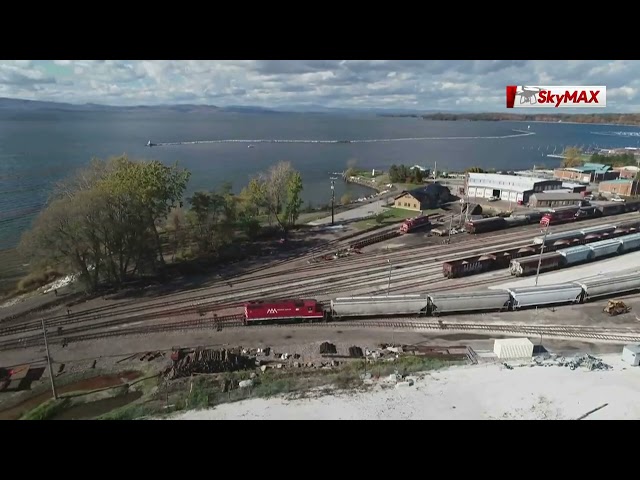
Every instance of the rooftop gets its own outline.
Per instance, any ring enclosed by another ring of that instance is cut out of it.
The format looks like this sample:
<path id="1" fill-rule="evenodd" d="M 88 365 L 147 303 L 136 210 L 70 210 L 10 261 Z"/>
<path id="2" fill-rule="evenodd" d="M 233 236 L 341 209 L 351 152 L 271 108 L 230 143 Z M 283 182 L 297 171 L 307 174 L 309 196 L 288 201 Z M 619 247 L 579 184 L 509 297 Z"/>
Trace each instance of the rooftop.
<path id="1" fill-rule="evenodd" d="M 560 192 L 556 193 L 536 193 L 531 196 L 538 200 L 551 201 L 574 200 L 578 200 L 582 199 L 581 194 L 577 193 Z"/>
<path id="2" fill-rule="evenodd" d="M 529 346 L 534 344 L 527 338 L 509 338 L 507 339 L 497 339 L 495 340 L 495 344 L 506 345 L 525 345 Z"/>
<path id="3" fill-rule="evenodd" d="M 624 348 L 636 354 L 640 354 L 640 344 L 632 344 L 630 345 L 626 345 Z"/>
<path id="4" fill-rule="evenodd" d="M 616 180 L 611 180 L 599 182 L 601 184 L 608 183 L 606 184 L 615 183 L 629 183 L 635 180 L 633 179 L 614 179 Z"/>

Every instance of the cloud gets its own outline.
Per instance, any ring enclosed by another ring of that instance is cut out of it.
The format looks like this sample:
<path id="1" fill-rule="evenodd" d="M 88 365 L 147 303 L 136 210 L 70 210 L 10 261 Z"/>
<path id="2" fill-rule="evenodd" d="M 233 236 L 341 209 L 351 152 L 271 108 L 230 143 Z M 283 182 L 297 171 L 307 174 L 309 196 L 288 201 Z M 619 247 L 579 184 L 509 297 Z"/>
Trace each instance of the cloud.
<path id="1" fill-rule="evenodd" d="M 456 60 L 235 60 L 213 61 L 189 60 L 144 61 L 124 60 L 56 60 L 52 61 L 0 61 L 0 95 L 7 97 L 80 103 L 104 103 L 114 105 L 146 105 L 180 103 L 227 105 L 250 105 L 273 107 L 301 104 L 315 104 L 330 107 L 386 108 L 436 110 L 504 111 L 504 89 L 507 84 L 606 85 L 608 89 L 608 111 L 637 111 L 640 107 L 640 61 L 600 61 Z"/>

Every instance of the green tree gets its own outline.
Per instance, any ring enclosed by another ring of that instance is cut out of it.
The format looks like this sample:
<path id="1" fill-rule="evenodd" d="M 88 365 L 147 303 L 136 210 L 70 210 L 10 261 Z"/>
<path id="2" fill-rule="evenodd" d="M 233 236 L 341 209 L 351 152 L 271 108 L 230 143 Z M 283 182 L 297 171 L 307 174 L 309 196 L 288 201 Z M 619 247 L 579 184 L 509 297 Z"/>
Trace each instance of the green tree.
<path id="1" fill-rule="evenodd" d="M 347 205 L 351 203 L 352 202 L 352 198 L 350 194 L 348 193 L 344 193 L 346 194 L 343 194 L 340 200 L 340 203 L 343 205 Z"/>
<path id="2" fill-rule="evenodd" d="M 347 168 L 344 174 L 348 177 L 353 176 L 357 176 L 358 172 L 357 168 L 357 160 L 354 158 L 348 160 L 347 164 Z"/>
<path id="3" fill-rule="evenodd" d="M 472 167 L 470 167 L 466 169 L 465 168 L 465 173 L 485 173 L 485 170 L 480 167 L 476 166 Z"/>
<path id="4" fill-rule="evenodd" d="M 581 151 L 576 147 L 569 147 L 564 150 L 563 155 L 564 157 L 562 163 L 562 167 L 567 168 L 573 168 L 582 165 L 583 161 L 582 162 Z"/>

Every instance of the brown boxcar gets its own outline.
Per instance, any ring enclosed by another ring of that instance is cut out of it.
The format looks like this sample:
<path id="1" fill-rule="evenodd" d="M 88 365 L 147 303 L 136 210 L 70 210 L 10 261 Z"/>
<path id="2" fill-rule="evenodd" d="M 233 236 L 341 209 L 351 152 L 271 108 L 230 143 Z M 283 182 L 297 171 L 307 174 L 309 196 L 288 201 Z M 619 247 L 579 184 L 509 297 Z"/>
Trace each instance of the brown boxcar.
<path id="1" fill-rule="evenodd" d="M 539 255 L 532 257 L 520 259 L 516 259 L 511 262 L 510 269 L 510 274 L 517 276 L 524 276 L 534 274 L 536 273 L 540 259 Z M 554 253 L 544 254 L 540 263 L 540 272 L 553 270 L 562 266 L 565 260 L 563 256 L 557 253 L 553 252 Z"/>
<path id="2" fill-rule="evenodd" d="M 496 259 L 494 255 L 481 255 L 450 262 L 443 262 L 443 275 L 447 278 L 456 278 L 486 272 L 494 268 Z"/>

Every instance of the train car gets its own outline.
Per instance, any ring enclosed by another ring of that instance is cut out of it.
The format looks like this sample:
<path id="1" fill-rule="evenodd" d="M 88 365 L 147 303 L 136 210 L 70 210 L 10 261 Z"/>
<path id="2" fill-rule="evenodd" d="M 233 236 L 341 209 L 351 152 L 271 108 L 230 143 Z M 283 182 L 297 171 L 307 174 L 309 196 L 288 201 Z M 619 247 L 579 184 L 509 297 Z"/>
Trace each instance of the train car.
<path id="1" fill-rule="evenodd" d="M 581 286 L 570 283 L 568 284 L 561 284 L 541 286 L 508 289 L 507 291 L 511 294 L 512 300 L 512 309 L 517 310 L 522 308 L 573 303 L 579 303 L 582 299 L 583 290 Z"/>
<path id="2" fill-rule="evenodd" d="M 622 253 L 628 253 L 636 250 L 640 248 L 640 233 L 636 233 L 632 234 L 619 237 L 619 239 L 622 244 L 622 250 L 621 248 Z"/>
<path id="3" fill-rule="evenodd" d="M 626 202 L 625 203 L 625 212 L 631 213 L 632 212 L 640 211 L 640 200 L 631 200 Z"/>
<path id="4" fill-rule="evenodd" d="M 606 239 L 604 240 L 598 241 L 587 245 L 588 248 L 592 250 L 591 260 L 597 260 L 620 253 L 622 250 L 622 241 L 619 239 Z"/>
<path id="5" fill-rule="evenodd" d="M 413 294 L 411 295 L 375 296 L 345 297 L 331 300 L 331 316 L 335 319 L 349 317 L 373 317 L 403 315 L 426 315 L 428 312 L 428 296 L 419 294 Z"/>
<path id="6" fill-rule="evenodd" d="M 431 315 L 436 316 L 442 314 L 473 311 L 497 311 L 508 310 L 510 305 L 511 299 L 508 292 L 496 290 L 488 290 L 477 292 L 465 292 L 453 293 L 445 292 L 428 295 L 429 299 L 429 311 Z"/>
<path id="7" fill-rule="evenodd" d="M 540 221 L 540 226 L 545 227 L 548 225 L 555 225 L 570 222 L 576 220 L 576 215 L 578 214 L 580 207 L 576 206 L 572 206 L 568 207 L 563 207 L 555 209 L 553 212 L 545 214 Z"/>
<path id="8" fill-rule="evenodd" d="M 625 204 L 620 202 L 609 202 L 605 203 L 597 204 L 596 208 L 600 211 L 603 216 L 616 215 L 621 214 L 625 212 Z"/>
<path id="9" fill-rule="evenodd" d="M 585 237 L 589 235 L 596 234 L 603 235 L 601 234 L 613 233 L 617 228 L 613 225 L 600 225 L 602 226 L 587 227 L 578 231 Z"/>
<path id="10" fill-rule="evenodd" d="M 401 234 L 405 234 L 426 226 L 430 225 L 431 223 L 428 215 L 419 216 L 414 218 L 408 219 L 402 224 L 399 230 Z"/>
<path id="11" fill-rule="evenodd" d="M 590 300 L 605 296 L 615 295 L 632 291 L 640 290 L 640 276 L 637 272 L 625 275 L 609 276 L 600 275 L 589 279 L 585 279 L 574 283 L 583 289 L 583 295 L 582 302 L 586 302 Z"/>
<path id="12" fill-rule="evenodd" d="M 494 266 L 496 259 L 494 255 L 488 254 L 479 255 L 455 261 L 445 262 L 443 264 L 443 275 L 447 278 L 457 278 L 469 275 L 483 273 L 491 270 Z"/>
<path id="13" fill-rule="evenodd" d="M 512 216 L 504 218 L 506 226 L 506 228 L 510 228 L 527 225 L 530 223 L 529 219 L 525 216 Z"/>
<path id="14" fill-rule="evenodd" d="M 555 252 L 539 256 L 515 259 L 511 261 L 509 268 L 511 275 L 521 277 L 537 273 L 539 261 L 540 263 L 540 272 L 550 271 L 562 267 L 565 261 L 565 257 Z"/>
<path id="15" fill-rule="evenodd" d="M 299 320 L 321 320 L 325 318 L 325 314 L 322 305 L 315 300 L 309 299 L 302 300 L 297 299 L 293 300 L 269 301 L 258 301 L 250 302 L 245 304 L 245 324 L 254 323 Z"/>
<path id="16" fill-rule="evenodd" d="M 585 207 L 580 207 L 577 213 L 576 218 L 578 220 L 584 220 L 592 218 L 596 218 L 602 216 L 602 212 L 598 210 L 595 206 L 583 206 Z"/>
<path id="17" fill-rule="evenodd" d="M 564 244 L 560 242 L 565 242 L 565 244 L 573 244 L 578 243 L 583 240 L 584 236 L 578 229 L 574 231 L 564 232 L 548 234 L 545 239 L 544 235 L 534 237 L 533 242 L 535 244 L 542 244 L 544 240 L 545 248 L 558 244 Z"/>
<path id="18" fill-rule="evenodd" d="M 506 228 L 507 225 L 505 219 L 501 217 L 494 217 L 490 218 L 486 218 L 481 220 L 470 221 L 466 223 L 465 228 L 467 232 L 471 233 L 476 234 L 494 231 Z"/>
<path id="19" fill-rule="evenodd" d="M 579 245 L 563 249 L 557 250 L 558 254 L 563 256 L 565 260 L 561 266 L 571 266 L 582 263 L 587 262 L 591 260 L 593 256 L 593 251 L 589 246 L 585 245 Z"/>

